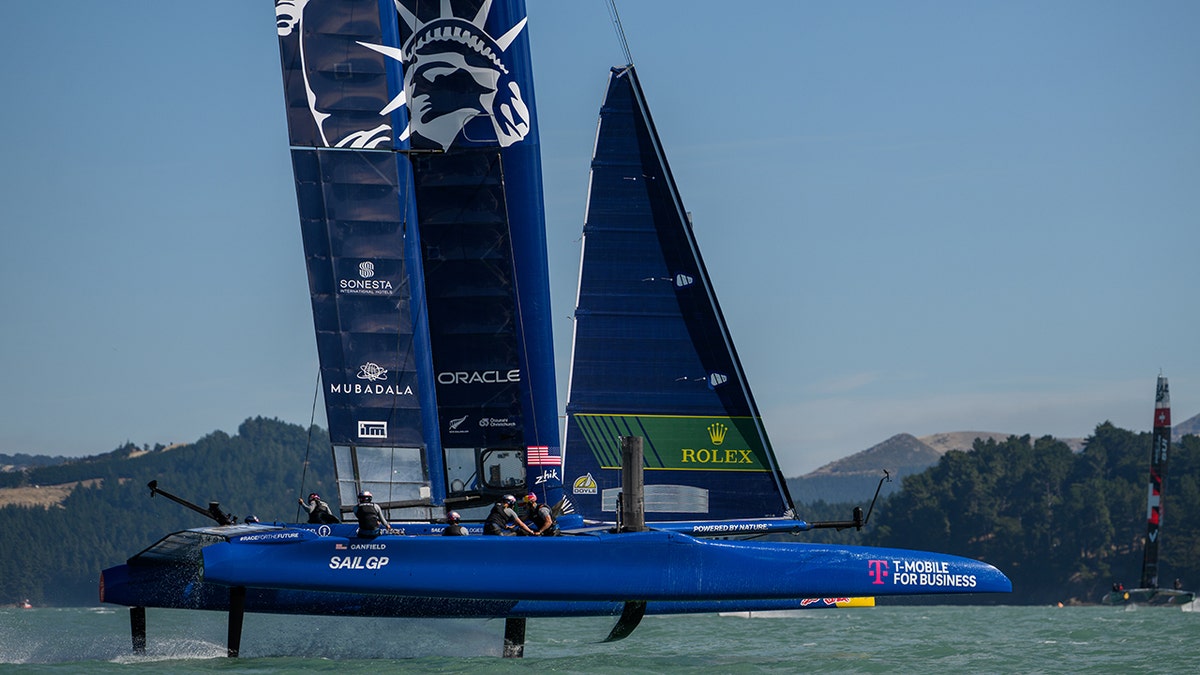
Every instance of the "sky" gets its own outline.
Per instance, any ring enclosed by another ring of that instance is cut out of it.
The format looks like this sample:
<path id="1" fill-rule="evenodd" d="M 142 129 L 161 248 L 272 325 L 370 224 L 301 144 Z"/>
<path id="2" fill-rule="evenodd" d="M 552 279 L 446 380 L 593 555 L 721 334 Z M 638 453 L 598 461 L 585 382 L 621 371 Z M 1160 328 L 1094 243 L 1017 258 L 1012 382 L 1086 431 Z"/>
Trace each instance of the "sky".
<path id="1" fill-rule="evenodd" d="M 1156 375 L 1169 376 L 1176 422 L 1200 412 L 1200 51 L 1200 2 L 754 2 L 654 0 L 619 4 L 625 35 L 730 329 L 785 475 L 798 475 L 902 433 L 920 435 L 967 430 L 1083 438 L 1104 420 L 1134 431 L 1150 429 Z M 4 240 L 0 247 L 0 452 L 81 456 L 134 444 L 190 442 L 258 415 L 306 425 L 313 419 L 317 360 L 289 154 L 272 2 L 215 0 L 203 3 L 0 3 L 0 125 L 12 131 L 0 153 Z M 609 68 L 625 60 L 603 0 L 528 0 L 543 165 L 560 408 L 565 405 L 573 307 L 591 150 Z"/>

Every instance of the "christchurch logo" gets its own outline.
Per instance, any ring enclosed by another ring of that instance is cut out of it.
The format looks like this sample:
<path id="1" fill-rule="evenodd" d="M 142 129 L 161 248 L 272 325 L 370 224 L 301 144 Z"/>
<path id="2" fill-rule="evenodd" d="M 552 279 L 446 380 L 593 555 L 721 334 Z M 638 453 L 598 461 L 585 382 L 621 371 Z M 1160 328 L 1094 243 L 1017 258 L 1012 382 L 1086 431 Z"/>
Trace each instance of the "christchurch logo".
<path id="1" fill-rule="evenodd" d="M 708 432 L 711 442 L 715 445 L 721 445 L 723 442 L 728 430 L 727 426 L 719 422 L 708 425 Z"/>
<path id="2" fill-rule="evenodd" d="M 363 261 L 358 265 L 359 276 L 365 279 L 373 277 L 375 273 L 374 263 L 370 261 Z"/>
<path id="3" fill-rule="evenodd" d="M 403 63 L 404 92 L 394 98 L 379 114 L 385 115 L 408 103 L 410 115 L 409 137 L 415 147 L 439 147 L 447 150 L 462 133 L 480 129 L 464 130 L 477 117 L 489 117 L 495 140 L 504 148 L 523 139 L 530 132 L 530 112 L 519 87 L 504 59 L 504 53 L 523 30 L 527 19 L 523 19 L 498 38 L 493 38 L 484 27 L 492 2 L 485 0 L 477 14 L 471 20 L 454 16 L 449 2 L 442 2 L 440 17 L 424 23 L 397 0 L 396 9 L 412 33 L 402 48 L 358 42 L 363 46 Z M 491 138 L 472 137 L 476 141 L 491 141 Z"/>
<path id="4" fill-rule="evenodd" d="M 368 362 L 360 366 L 360 370 L 357 376 L 358 378 L 374 382 L 387 378 L 388 370 L 372 362 Z"/>

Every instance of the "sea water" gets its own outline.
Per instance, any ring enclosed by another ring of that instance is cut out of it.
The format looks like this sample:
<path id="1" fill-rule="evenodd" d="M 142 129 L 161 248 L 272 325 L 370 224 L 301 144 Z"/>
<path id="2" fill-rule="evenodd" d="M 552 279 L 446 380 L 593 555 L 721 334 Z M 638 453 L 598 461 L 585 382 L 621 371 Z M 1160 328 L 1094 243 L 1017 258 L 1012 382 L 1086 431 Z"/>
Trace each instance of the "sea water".
<path id="1" fill-rule="evenodd" d="M 226 618 L 224 613 L 147 609 L 147 652 L 132 655 L 128 610 L 121 607 L 0 609 L 0 673 L 336 673 L 342 675 L 406 671 L 428 673 L 745 673 L 829 672 L 834 673 L 1193 673 L 1200 667 L 1200 614 L 1162 608 L 962 606 L 885 606 L 870 608 L 806 610 L 772 617 L 694 616 L 648 616 L 631 636 L 616 643 L 601 643 L 614 619 L 533 619 L 528 622 L 524 659 L 500 659 L 504 621 L 339 618 L 246 614 L 240 659 L 225 657 Z"/>

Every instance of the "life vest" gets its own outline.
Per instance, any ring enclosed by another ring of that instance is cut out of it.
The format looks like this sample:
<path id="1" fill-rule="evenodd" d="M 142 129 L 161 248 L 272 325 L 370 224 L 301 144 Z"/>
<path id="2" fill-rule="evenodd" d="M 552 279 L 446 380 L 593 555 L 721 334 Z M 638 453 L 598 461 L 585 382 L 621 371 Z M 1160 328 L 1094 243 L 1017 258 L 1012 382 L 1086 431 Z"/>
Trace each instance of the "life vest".
<path id="1" fill-rule="evenodd" d="M 327 522 L 324 518 L 324 514 L 328 514 L 332 515 L 327 503 L 322 500 L 319 500 L 309 513 L 308 522 L 311 524 L 319 524 Z"/>
<path id="2" fill-rule="evenodd" d="M 369 531 L 378 529 L 381 521 L 381 516 L 378 505 L 373 504 L 360 504 L 356 506 L 354 513 L 358 520 L 360 529 Z"/>
<path id="3" fill-rule="evenodd" d="M 544 525 L 548 524 L 552 527 L 546 529 L 548 533 L 552 528 L 554 521 L 550 508 L 544 505 L 540 505 L 531 513 L 530 517 L 533 524 L 532 528 L 536 531 L 540 531 Z"/>
<path id="4" fill-rule="evenodd" d="M 514 512 L 503 503 L 496 503 L 486 519 L 484 526 L 484 534 L 498 535 L 504 532 Z"/>

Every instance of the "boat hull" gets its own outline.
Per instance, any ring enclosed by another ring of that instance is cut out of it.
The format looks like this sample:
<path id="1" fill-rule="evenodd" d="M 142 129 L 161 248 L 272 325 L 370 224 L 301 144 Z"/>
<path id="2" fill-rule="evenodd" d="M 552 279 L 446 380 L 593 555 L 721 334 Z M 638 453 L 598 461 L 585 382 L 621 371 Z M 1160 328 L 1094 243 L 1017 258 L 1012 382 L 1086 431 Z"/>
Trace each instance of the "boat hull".
<path id="1" fill-rule="evenodd" d="M 230 611 L 234 587 L 204 579 L 203 552 L 218 542 L 227 542 L 242 537 L 252 537 L 251 541 L 294 542 L 317 539 L 336 550 L 339 542 L 349 550 L 376 550 L 349 547 L 366 543 L 386 544 L 391 540 L 415 538 L 391 535 L 376 541 L 352 537 L 355 527 L 346 525 L 320 526 L 274 524 L 253 526 L 243 525 L 198 528 L 173 533 L 129 559 L 128 563 L 103 570 L 99 586 L 100 602 L 126 606 L 221 611 Z M 625 601 L 572 600 L 508 600 L 387 594 L 374 587 L 369 593 L 317 590 L 304 585 L 293 588 L 243 586 L 239 601 L 245 612 L 300 615 L 450 618 L 520 618 L 593 616 L 619 616 L 627 609 Z M 645 613 L 653 615 L 810 609 L 854 606 L 851 598 L 841 597 L 716 600 L 665 600 L 645 602 Z M 451 539 L 503 544 L 510 555 L 529 539 L 469 537 Z"/>
<path id="2" fill-rule="evenodd" d="M 1192 602 L 1195 598 L 1195 592 L 1180 590 L 1152 588 L 1137 588 L 1120 591 L 1113 591 L 1103 598 L 1103 604 L 1110 605 L 1133 605 L 1179 607 Z"/>
<path id="3" fill-rule="evenodd" d="M 581 601 L 510 601 L 404 596 L 248 587 L 244 599 L 244 612 L 263 614 L 413 618 L 470 618 L 475 619 L 621 616 L 625 602 Z M 230 587 L 202 581 L 197 570 L 125 564 L 102 571 L 101 602 L 123 606 L 216 611 L 227 612 L 230 608 Z M 782 611 L 874 606 L 872 598 L 797 598 L 780 600 L 695 601 L 663 601 L 646 603 L 645 614 L 650 615 Z"/>
<path id="4" fill-rule="evenodd" d="M 962 593 L 1011 592 L 1011 582 L 992 565 L 955 556 L 906 550 L 799 543 L 708 541 L 673 532 L 605 533 L 547 538 L 382 536 L 374 539 L 320 536 L 308 530 L 288 529 L 234 538 L 202 548 L 204 582 L 217 585 L 376 595 L 523 601 L 722 601 Z M 506 584 L 510 560 L 537 567 L 536 584 Z"/>

